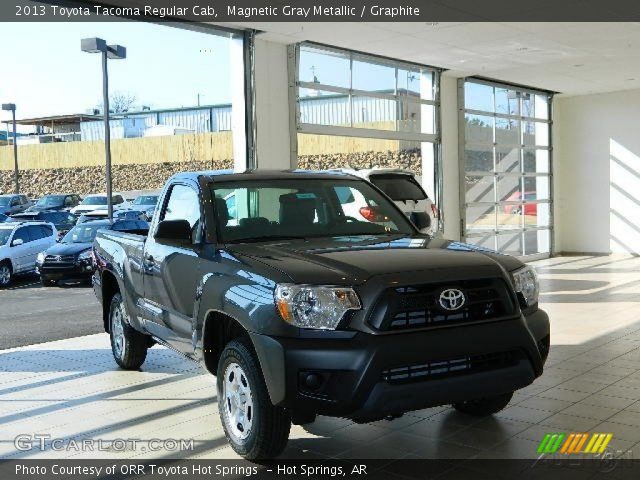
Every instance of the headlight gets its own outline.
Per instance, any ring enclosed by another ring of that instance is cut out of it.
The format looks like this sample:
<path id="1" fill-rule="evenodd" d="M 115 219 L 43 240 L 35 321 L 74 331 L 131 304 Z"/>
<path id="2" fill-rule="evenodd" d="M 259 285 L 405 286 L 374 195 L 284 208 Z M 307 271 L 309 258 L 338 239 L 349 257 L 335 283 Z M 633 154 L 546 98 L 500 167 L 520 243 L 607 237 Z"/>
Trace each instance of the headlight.
<path id="1" fill-rule="evenodd" d="M 93 259 L 93 255 L 91 250 L 87 250 L 79 254 L 78 259 L 79 261 L 86 260 L 91 260 Z"/>
<path id="2" fill-rule="evenodd" d="M 45 254 L 46 253 L 42 252 L 37 255 L 37 257 L 36 262 L 40 264 L 44 263 L 45 259 Z"/>
<path id="3" fill-rule="evenodd" d="M 360 299 L 352 288 L 339 287 L 282 284 L 277 286 L 274 296 L 279 313 L 284 320 L 292 325 L 303 328 L 335 330 L 347 311 L 361 309 Z"/>
<path id="4" fill-rule="evenodd" d="M 539 292 L 539 285 L 537 273 L 533 267 L 529 266 L 525 266 L 511 273 L 512 275 L 516 292 L 521 293 L 526 302 L 527 306 L 531 306 L 538 302 Z"/>

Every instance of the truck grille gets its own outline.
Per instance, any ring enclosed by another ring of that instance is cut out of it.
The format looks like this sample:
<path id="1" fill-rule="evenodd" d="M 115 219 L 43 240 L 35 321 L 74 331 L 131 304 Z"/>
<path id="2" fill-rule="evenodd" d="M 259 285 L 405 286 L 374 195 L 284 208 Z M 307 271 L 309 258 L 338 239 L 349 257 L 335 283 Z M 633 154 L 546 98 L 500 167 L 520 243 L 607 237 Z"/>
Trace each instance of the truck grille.
<path id="1" fill-rule="evenodd" d="M 505 282 L 500 278 L 484 279 L 465 280 L 444 284 L 427 284 L 411 286 L 405 286 L 388 289 L 377 303 L 369 319 L 369 323 L 377 329 L 385 331 L 394 331 L 468 323 L 498 319 L 515 314 L 515 306 Z M 440 293 L 451 288 L 459 290 L 464 294 L 465 302 L 459 309 L 451 311 L 443 308 L 439 303 Z"/>
<path id="2" fill-rule="evenodd" d="M 382 379 L 387 382 L 393 384 L 399 384 L 410 383 L 444 377 L 468 374 L 509 367 L 517 364 L 517 357 L 516 352 L 504 352 L 502 353 L 496 353 L 462 357 L 443 361 L 435 361 L 419 364 L 388 369 L 382 372 Z"/>

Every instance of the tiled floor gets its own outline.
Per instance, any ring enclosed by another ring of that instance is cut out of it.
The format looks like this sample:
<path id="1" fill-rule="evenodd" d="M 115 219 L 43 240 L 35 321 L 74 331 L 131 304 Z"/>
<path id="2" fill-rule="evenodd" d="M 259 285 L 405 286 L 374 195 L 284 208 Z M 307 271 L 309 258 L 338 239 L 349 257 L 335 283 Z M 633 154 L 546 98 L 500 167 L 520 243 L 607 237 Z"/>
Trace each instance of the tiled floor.
<path id="1" fill-rule="evenodd" d="M 479 419 L 462 415 L 447 407 L 414 412 L 396 420 L 359 425 L 340 419 L 322 418 L 307 427 L 293 427 L 285 458 L 481 458 L 534 458 L 541 438 L 549 431 L 613 432 L 612 450 L 640 451 L 640 257 L 566 257 L 537 262 L 542 284 L 541 303 L 552 319 L 552 349 L 545 374 L 532 385 L 516 393 L 510 406 L 493 417 Z M 174 458 L 179 457 L 236 458 L 226 442 L 217 415 L 213 378 L 165 348 L 153 347 L 141 373 L 117 370 L 110 354 L 108 336 L 101 334 L 0 351 L 0 457 L 23 458 L 105 457 L 110 458 Z M 15 444 L 16 435 L 46 434 L 45 449 L 18 450 Z M 71 440 L 103 439 L 100 453 L 77 450 Z M 194 440 L 192 450 L 180 450 L 163 439 Z M 137 439 L 137 446 L 124 448 L 115 439 Z M 51 438 L 66 439 L 52 447 Z"/>

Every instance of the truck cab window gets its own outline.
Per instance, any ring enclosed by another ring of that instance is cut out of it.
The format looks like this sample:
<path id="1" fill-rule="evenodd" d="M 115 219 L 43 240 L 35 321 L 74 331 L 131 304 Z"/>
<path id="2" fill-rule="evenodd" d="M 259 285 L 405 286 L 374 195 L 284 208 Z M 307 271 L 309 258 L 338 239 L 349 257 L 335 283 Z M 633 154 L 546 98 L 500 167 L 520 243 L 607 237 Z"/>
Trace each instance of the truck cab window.
<path id="1" fill-rule="evenodd" d="M 193 234 L 192 238 L 194 242 L 198 241 L 197 236 L 200 219 L 200 206 L 197 192 L 188 186 L 177 184 L 171 190 L 168 202 L 160 220 L 187 220 L 191 226 Z"/>

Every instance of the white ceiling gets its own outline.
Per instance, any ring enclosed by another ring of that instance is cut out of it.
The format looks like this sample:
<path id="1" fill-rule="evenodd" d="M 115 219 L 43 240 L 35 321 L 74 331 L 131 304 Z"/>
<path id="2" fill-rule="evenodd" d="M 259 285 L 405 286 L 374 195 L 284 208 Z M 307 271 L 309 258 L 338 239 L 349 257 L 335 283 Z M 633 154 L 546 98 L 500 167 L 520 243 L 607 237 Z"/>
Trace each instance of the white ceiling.
<path id="1" fill-rule="evenodd" d="M 449 69 L 446 75 L 457 76 L 478 75 L 555 91 L 568 95 L 588 94 L 640 88 L 640 23 L 633 22 L 571 23 L 552 22 L 508 23 L 487 22 L 459 23 L 436 22 L 432 23 L 283 23 L 248 22 L 233 25 L 265 31 L 263 38 L 276 42 L 291 43 L 308 40 Z"/>

